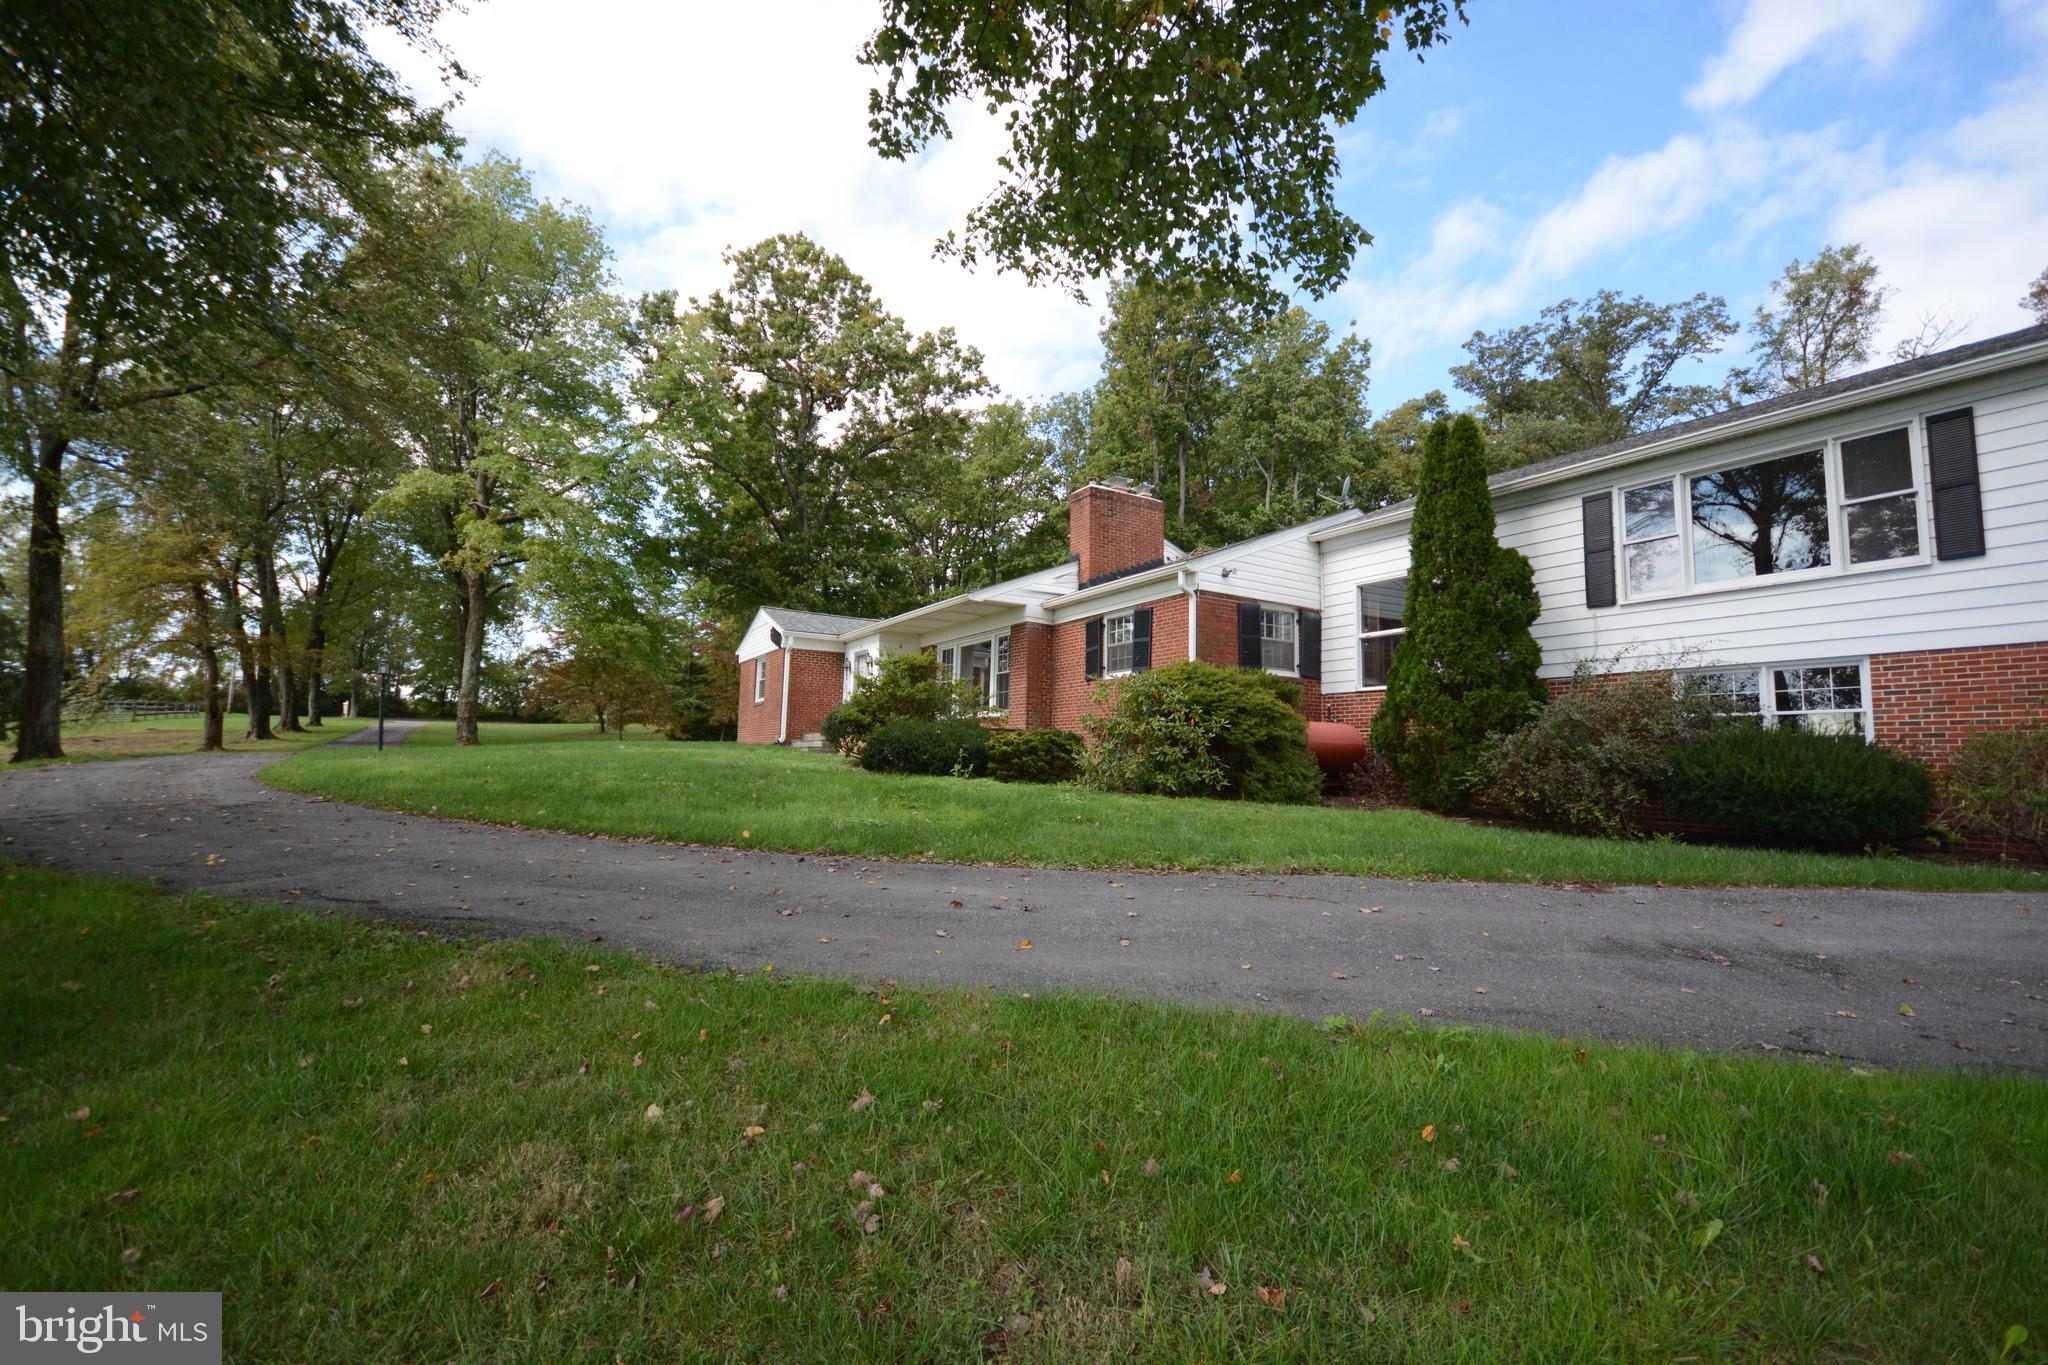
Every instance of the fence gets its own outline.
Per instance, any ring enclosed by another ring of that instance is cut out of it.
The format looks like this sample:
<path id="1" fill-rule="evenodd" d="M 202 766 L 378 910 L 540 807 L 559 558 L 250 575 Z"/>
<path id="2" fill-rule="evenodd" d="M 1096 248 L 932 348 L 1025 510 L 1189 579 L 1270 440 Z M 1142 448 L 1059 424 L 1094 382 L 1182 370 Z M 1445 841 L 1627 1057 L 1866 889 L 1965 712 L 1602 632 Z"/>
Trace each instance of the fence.
<path id="1" fill-rule="evenodd" d="M 179 702 L 124 700 L 112 700 L 105 703 L 104 710 L 110 714 L 125 714 L 132 720 L 138 720 L 146 716 L 183 715 L 202 714 L 205 706 L 197 702 Z"/>

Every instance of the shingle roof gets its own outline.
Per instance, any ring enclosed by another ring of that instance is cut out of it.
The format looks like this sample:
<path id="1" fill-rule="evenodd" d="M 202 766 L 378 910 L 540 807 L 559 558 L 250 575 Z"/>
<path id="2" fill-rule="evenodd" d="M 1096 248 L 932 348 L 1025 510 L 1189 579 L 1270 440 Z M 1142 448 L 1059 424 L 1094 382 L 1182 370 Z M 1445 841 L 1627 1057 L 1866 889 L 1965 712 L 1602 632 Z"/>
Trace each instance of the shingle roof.
<path id="1" fill-rule="evenodd" d="M 780 607 L 763 607 L 763 611 L 770 619 L 787 631 L 812 635 L 841 635 L 876 623 L 879 618 L 869 618 L 794 610 Z"/>

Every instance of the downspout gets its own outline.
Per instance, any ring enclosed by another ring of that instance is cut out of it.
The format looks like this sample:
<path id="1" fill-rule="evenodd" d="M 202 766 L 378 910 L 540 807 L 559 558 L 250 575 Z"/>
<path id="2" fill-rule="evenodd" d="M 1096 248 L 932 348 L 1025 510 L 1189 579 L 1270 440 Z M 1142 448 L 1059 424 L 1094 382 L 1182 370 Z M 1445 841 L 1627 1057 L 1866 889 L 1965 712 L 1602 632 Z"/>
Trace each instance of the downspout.
<path id="1" fill-rule="evenodd" d="M 1190 662 L 1199 660 L 1198 646 L 1199 570 L 1184 567 L 1176 573 L 1180 585 L 1188 600 L 1187 615 L 1188 658 Z"/>
<path id="2" fill-rule="evenodd" d="M 783 659 L 779 731 L 777 744 L 787 743 L 787 728 L 789 697 L 790 658 L 792 650 L 790 642 L 786 636 L 782 647 Z"/>

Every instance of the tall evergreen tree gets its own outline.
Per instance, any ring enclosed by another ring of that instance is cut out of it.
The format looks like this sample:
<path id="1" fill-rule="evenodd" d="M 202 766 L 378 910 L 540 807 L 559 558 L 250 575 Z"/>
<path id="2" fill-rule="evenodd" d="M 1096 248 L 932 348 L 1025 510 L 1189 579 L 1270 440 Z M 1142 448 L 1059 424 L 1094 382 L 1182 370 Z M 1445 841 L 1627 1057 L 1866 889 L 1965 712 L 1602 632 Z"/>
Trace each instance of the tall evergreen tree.
<path id="1" fill-rule="evenodd" d="M 1434 810 L 1457 811 L 1469 803 L 1468 773 L 1487 734 L 1515 729 L 1546 696 L 1538 674 L 1542 654 L 1529 629 L 1541 611 L 1530 563 L 1522 554 L 1499 545 L 1488 486 L 1485 439 L 1471 415 L 1435 425 L 1425 444 L 1412 524 L 1406 622 L 1408 631 L 1391 664 L 1386 692 L 1371 728 L 1372 748 L 1391 763 L 1413 799 Z"/>

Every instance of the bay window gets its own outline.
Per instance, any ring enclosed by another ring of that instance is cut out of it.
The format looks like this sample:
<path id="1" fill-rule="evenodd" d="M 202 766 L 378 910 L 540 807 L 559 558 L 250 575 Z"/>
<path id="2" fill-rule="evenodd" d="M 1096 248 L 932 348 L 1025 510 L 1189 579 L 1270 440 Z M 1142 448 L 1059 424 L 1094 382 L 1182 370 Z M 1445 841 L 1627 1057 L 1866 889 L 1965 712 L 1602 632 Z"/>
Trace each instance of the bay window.
<path id="1" fill-rule="evenodd" d="M 1921 558 L 1925 541 L 1921 528 L 1923 486 L 1912 428 L 1902 426 L 1723 468 L 1678 474 L 1618 491 L 1623 590 L 1630 599 L 1733 586 L 1775 576 L 1837 572 Z"/>
<path id="2" fill-rule="evenodd" d="M 1361 585 L 1359 589 L 1359 687 L 1384 688 L 1396 648 L 1406 633 L 1404 621 L 1406 577 L 1377 583 Z"/>

